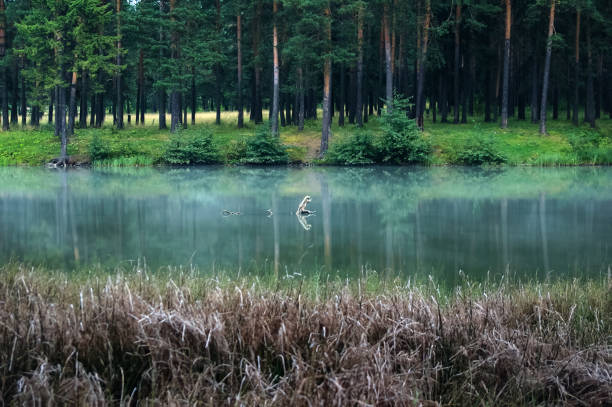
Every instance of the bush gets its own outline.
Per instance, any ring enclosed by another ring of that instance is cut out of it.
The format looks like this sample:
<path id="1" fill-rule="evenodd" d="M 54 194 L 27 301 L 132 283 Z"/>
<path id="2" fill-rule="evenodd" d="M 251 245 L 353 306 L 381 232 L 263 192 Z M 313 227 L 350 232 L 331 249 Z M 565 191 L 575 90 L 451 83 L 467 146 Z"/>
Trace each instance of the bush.
<path id="1" fill-rule="evenodd" d="M 248 139 L 246 145 L 246 150 L 244 159 L 242 161 L 249 164 L 284 164 L 288 163 L 288 156 L 286 148 L 281 143 L 279 138 L 272 135 L 269 128 L 265 126 L 260 126 L 256 128 L 255 136 Z"/>
<path id="2" fill-rule="evenodd" d="M 108 145 L 104 143 L 98 133 L 95 132 L 92 140 L 89 146 L 89 154 L 91 162 L 101 161 L 107 159 L 111 157 L 111 150 Z"/>
<path id="3" fill-rule="evenodd" d="M 423 163 L 428 162 L 432 149 L 430 143 L 422 137 L 422 133 L 418 128 L 414 119 L 409 119 L 406 115 L 406 109 L 409 101 L 395 96 L 393 103 L 393 109 L 391 113 L 387 112 L 383 113 L 382 136 L 379 142 L 380 158 L 382 162 L 395 164 L 414 163 Z"/>
<path id="4" fill-rule="evenodd" d="M 502 153 L 497 150 L 492 136 L 487 136 L 477 135 L 469 140 L 455 156 L 451 161 L 452 162 L 457 164 L 470 165 L 495 164 L 501 164 L 506 162 L 507 158 Z"/>
<path id="5" fill-rule="evenodd" d="M 612 143 L 610 139 L 595 131 L 591 130 L 584 130 L 568 135 L 568 140 L 575 154 L 579 163 L 598 164 L 608 164 L 612 163 Z"/>
<path id="6" fill-rule="evenodd" d="M 346 165 L 365 165 L 375 163 L 380 153 L 371 134 L 366 131 L 359 131 L 349 136 L 344 138 L 332 144 L 326 155 L 326 161 L 330 163 Z"/>
<path id="7" fill-rule="evenodd" d="M 165 152 L 162 157 L 162 161 L 174 165 L 207 164 L 219 163 L 219 153 L 213 142 L 213 137 L 211 129 L 204 128 L 196 132 L 187 132 L 179 130 L 173 134 Z"/>

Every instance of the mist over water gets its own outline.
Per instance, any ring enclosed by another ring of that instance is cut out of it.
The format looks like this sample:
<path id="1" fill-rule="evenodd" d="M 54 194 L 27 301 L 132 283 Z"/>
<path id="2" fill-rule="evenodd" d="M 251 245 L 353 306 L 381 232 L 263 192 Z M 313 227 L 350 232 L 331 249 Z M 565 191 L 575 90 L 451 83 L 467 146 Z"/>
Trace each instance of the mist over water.
<path id="1" fill-rule="evenodd" d="M 153 270 L 168 265 L 196 265 L 202 270 L 223 270 L 265 273 L 290 273 L 336 272 L 344 276 L 357 275 L 364 264 L 377 271 L 408 276 L 417 274 L 455 280 L 459 268 L 476 280 L 503 273 L 506 269 L 528 278 L 543 279 L 547 276 L 601 276 L 612 262 L 612 168 L 510 168 L 506 169 L 391 167 L 345 168 L 278 168 L 214 167 L 183 169 L 83 169 L 67 171 L 12 167 L 0 169 L 0 261 L 23 261 L 66 269 L 97 264 L 111 267 L 145 261 Z M 313 198 L 307 208 L 317 213 L 301 218 L 294 213 L 305 194 Z"/>

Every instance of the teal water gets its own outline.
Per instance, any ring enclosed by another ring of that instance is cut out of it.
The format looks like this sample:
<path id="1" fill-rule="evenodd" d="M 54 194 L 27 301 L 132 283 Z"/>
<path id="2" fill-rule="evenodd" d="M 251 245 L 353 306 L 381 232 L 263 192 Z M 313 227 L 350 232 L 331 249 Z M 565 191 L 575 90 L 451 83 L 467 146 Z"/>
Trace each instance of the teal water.
<path id="1" fill-rule="evenodd" d="M 357 275 L 362 266 L 402 275 L 417 274 L 453 278 L 460 269 L 476 279 L 508 270 L 537 280 L 552 276 L 594 276 L 605 274 L 612 261 L 612 167 L 494 169 L 438 167 L 296 168 L 213 167 L 182 169 L 82 169 L 63 172 L 43 168 L 0 168 L 0 262 L 21 261 L 66 269 L 98 264 L 111 267 L 142 261 L 154 270 L 169 265 L 195 264 L 202 270 L 219 269 L 285 273 L 327 271 Z M 309 217 L 297 217 L 294 211 L 305 194 L 313 198 L 308 208 L 317 212 Z M 224 210 L 241 213 L 225 217 Z"/>

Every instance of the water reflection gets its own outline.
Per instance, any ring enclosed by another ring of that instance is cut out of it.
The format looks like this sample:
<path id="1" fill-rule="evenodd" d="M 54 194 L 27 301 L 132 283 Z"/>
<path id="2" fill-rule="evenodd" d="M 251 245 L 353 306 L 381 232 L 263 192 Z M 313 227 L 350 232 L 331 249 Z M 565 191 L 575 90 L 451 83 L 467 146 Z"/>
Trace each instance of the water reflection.
<path id="1" fill-rule="evenodd" d="M 175 170 L 153 169 L 53 171 L 40 169 L 0 168 L 0 261 L 17 260 L 68 268 L 95 263 L 110 265 L 145 258 L 152 267 L 193 262 L 203 268 L 223 268 L 249 270 L 268 270 L 272 273 L 325 271 L 357 273 L 362 265 L 400 273 L 440 274 L 452 279 L 460 268 L 476 278 L 510 269 L 528 275 L 549 273 L 579 275 L 604 273 L 611 262 L 612 170 L 608 168 L 541 169 L 521 168 L 488 170 L 444 168 L 382 168 L 327 168 L 292 169 L 214 168 Z M 295 215 L 295 207 L 306 194 L 311 195 L 313 216 Z"/>

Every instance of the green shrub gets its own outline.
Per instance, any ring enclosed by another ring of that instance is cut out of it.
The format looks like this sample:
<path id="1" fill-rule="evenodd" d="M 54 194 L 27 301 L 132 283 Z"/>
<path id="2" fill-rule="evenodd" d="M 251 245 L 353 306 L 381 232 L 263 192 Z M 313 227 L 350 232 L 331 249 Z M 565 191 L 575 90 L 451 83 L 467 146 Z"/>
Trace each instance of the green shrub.
<path id="1" fill-rule="evenodd" d="M 608 164 L 612 163 L 612 143 L 609 138 L 593 130 L 579 130 L 569 135 L 568 136 L 568 140 L 573 150 L 577 157 L 579 163 L 598 164 Z"/>
<path id="2" fill-rule="evenodd" d="M 284 164 L 288 163 L 288 156 L 286 148 L 281 143 L 279 138 L 272 135 L 269 128 L 265 126 L 258 126 L 256 130 L 255 136 L 248 139 L 246 145 L 245 156 L 242 161 L 249 164 Z"/>
<path id="3" fill-rule="evenodd" d="M 89 146 L 89 154 L 91 162 L 93 162 L 105 160 L 111 157 L 111 150 L 109 146 L 103 142 L 101 138 L 97 132 L 94 135 L 92 140 Z"/>
<path id="4" fill-rule="evenodd" d="M 361 130 L 332 144 L 325 157 L 327 162 L 336 164 L 349 165 L 363 165 L 375 163 L 380 153 L 374 141 L 372 134 L 366 131 Z"/>
<path id="5" fill-rule="evenodd" d="M 451 159 L 451 163 L 466 165 L 499 164 L 505 163 L 508 159 L 496 148 L 494 138 L 490 135 L 486 136 L 478 134 L 467 141 L 454 155 Z"/>
<path id="6" fill-rule="evenodd" d="M 424 163 L 429 161 L 429 157 L 432 151 L 432 147 L 430 143 L 422 137 L 422 133 L 418 128 L 414 119 L 409 119 L 406 115 L 406 111 L 409 101 L 395 96 L 393 103 L 393 109 L 391 113 L 387 112 L 383 113 L 382 130 L 382 135 L 379 141 L 380 158 L 381 162 L 394 164 L 415 163 Z"/>
<path id="7" fill-rule="evenodd" d="M 177 131 L 172 135 L 168 145 L 161 159 L 166 163 L 174 165 L 207 164 L 217 163 L 220 161 L 219 157 L 219 153 L 216 147 L 213 143 L 213 138 L 212 131 L 208 128 L 203 128 L 195 132 Z"/>
<path id="8" fill-rule="evenodd" d="M 222 145 L 221 150 L 221 154 L 224 158 L 224 162 L 229 163 L 237 163 L 241 161 L 245 156 L 247 147 L 245 138 L 241 137 L 241 138 L 229 140 L 230 141 Z"/>

